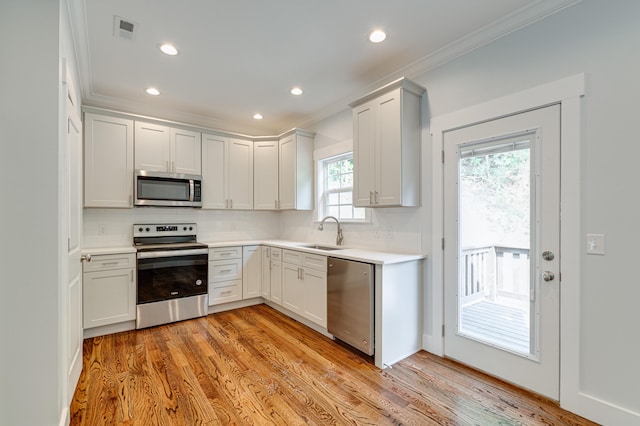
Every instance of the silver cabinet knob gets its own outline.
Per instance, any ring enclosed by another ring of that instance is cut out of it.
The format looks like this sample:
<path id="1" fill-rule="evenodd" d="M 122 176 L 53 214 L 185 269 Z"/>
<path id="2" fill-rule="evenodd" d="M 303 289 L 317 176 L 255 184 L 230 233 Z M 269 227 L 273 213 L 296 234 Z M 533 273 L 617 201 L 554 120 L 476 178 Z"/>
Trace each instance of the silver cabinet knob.
<path id="1" fill-rule="evenodd" d="M 549 271 L 545 271 L 542 276 L 544 280 L 545 281 L 550 282 L 548 281 L 552 281 L 555 279 L 555 275 L 553 272 Z"/>

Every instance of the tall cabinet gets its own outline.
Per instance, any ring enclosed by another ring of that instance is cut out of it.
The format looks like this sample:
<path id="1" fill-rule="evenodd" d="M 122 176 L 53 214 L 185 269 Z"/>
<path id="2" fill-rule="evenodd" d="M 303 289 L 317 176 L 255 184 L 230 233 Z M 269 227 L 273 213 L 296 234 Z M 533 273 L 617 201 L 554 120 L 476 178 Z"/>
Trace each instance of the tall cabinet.
<path id="1" fill-rule="evenodd" d="M 86 112 L 84 118 L 84 207 L 133 208 L 132 192 L 133 188 L 134 146 L 134 120 L 96 114 Z"/>
<path id="2" fill-rule="evenodd" d="M 420 206 L 421 110 L 421 97 L 426 89 L 405 78 L 401 78 L 371 93 L 351 104 L 353 117 L 354 173 L 354 204 L 359 207 Z"/>
<path id="3" fill-rule="evenodd" d="M 253 175 L 254 171 L 254 142 L 208 134 L 202 134 L 202 174 L 204 183 L 203 188 L 203 208 L 216 209 L 236 209 L 249 210 L 253 209 L 254 195 L 253 187 L 254 183 Z"/>

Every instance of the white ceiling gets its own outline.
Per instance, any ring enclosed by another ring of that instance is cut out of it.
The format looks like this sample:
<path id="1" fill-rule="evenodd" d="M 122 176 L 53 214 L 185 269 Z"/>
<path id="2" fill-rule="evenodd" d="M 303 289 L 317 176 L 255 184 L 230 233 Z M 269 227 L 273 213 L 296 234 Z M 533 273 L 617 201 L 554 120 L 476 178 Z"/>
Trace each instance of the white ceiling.
<path id="1" fill-rule="evenodd" d="M 571 0 L 185 0 L 70 0 L 73 33 L 76 45 L 84 104 L 119 110 L 251 135 L 277 134 L 294 127 L 304 127 L 346 108 L 349 102 L 400 76 L 414 77 L 442 63 L 576 2 Z M 136 23 L 135 40 L 131 41 L 114 36 L 114 15 Z M 387 39 L 378 45 L 368 42 L 368 33 L 377 27 L 387 32 Z M 164 55 L 157 46 L 164 42 L 172 42 L 181 51 L 175 58 Z M 158 87 L 162 95 L 153 97 L 143 91 L 150 86 Z M 292 86 L 300 86 L 305 94 L 296 97 L 288 93 Z M 251 117 L 259 111 L 265 118 L 258 121 Z"/>

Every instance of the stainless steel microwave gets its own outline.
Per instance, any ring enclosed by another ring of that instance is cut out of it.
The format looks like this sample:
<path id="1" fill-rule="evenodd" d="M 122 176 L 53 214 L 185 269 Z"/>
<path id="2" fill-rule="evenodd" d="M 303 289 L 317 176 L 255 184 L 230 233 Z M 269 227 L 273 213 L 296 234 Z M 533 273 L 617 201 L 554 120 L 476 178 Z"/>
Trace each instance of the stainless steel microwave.
<path id="1" fill-rule="evenodd" d="M 141 206 L 184 207 L 202 207 L 201 190 L 202 176 L 198 175 L 170 173 L 140 170 L 135 170 L 134 195 L 134 206 Z"/>

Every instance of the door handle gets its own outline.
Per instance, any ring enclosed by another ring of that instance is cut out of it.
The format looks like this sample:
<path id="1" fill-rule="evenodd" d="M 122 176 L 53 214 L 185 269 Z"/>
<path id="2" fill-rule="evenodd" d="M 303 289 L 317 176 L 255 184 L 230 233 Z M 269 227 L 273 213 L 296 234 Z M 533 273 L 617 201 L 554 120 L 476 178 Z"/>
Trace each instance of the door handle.
<path id="1" fill-rule="evenodd" d="M 545 271 L 542 276 L 544 281 L 549 282 L 554 280 L 555 279 L 555 275 L 553 272 L 549 271 Z"/>
<path id="2" fill-rule="evenodd" d="M 554 253 L 551 251 L 544 251 L 542 254 L 542 258 L 547 261 L 550 261 L 554 259 L 555 257 Z"/>

